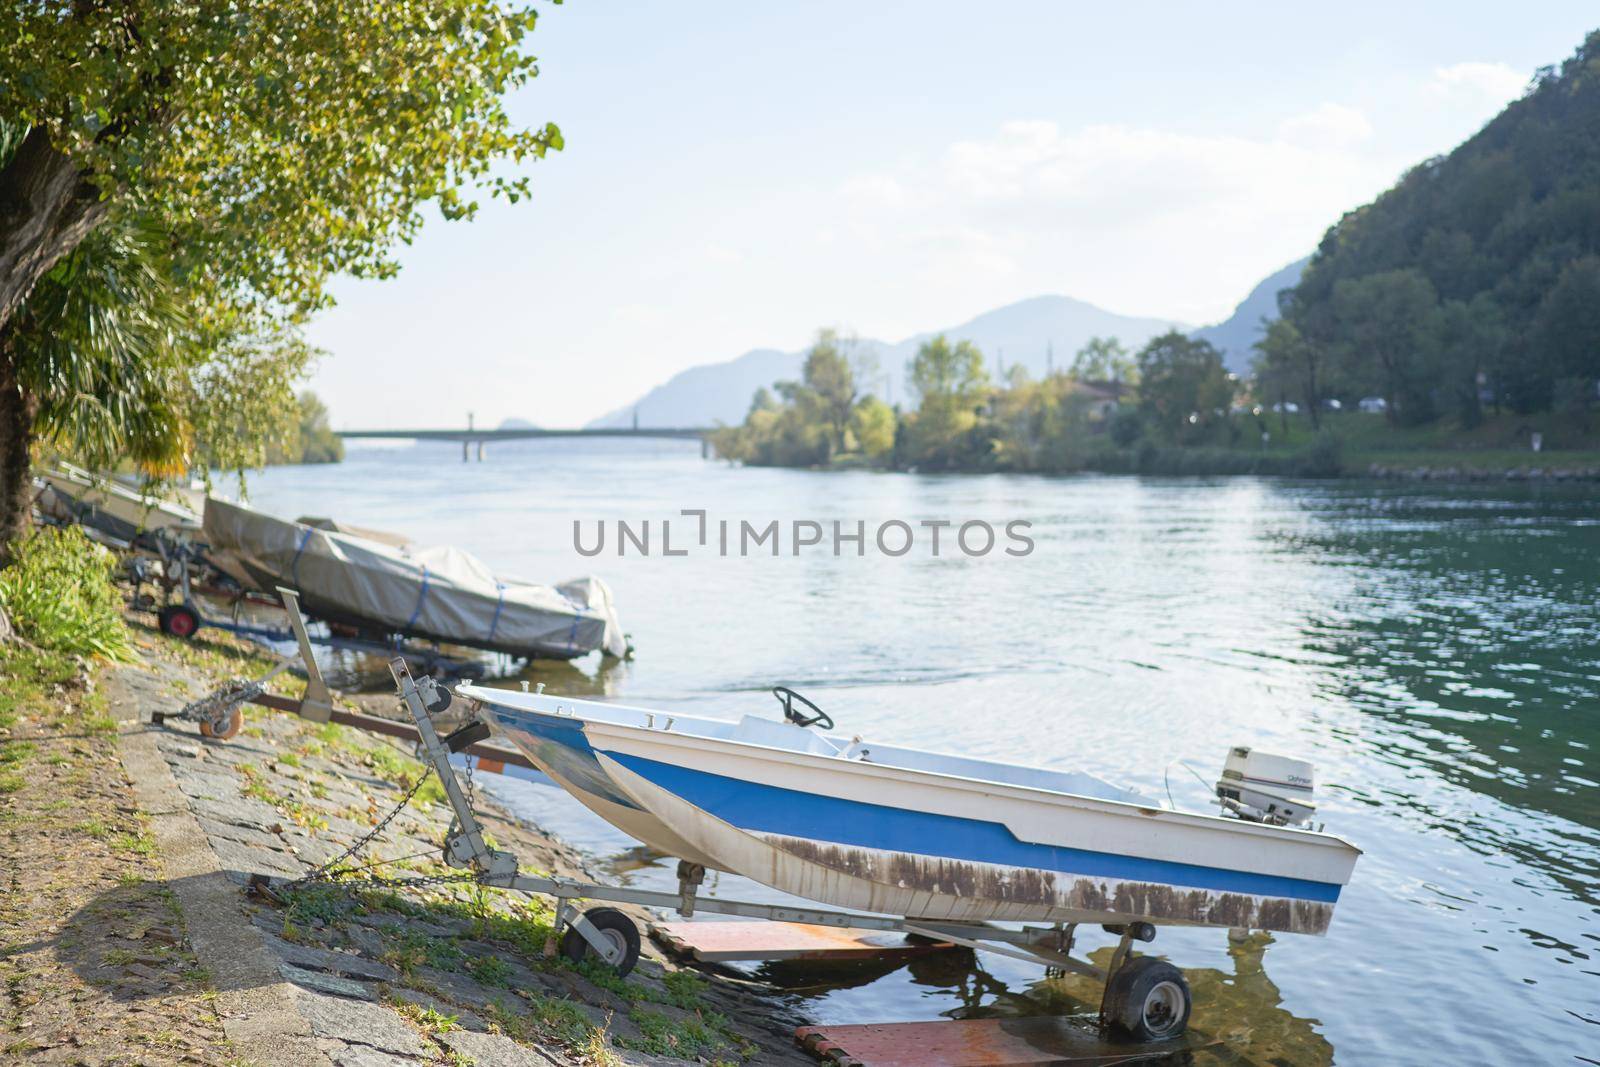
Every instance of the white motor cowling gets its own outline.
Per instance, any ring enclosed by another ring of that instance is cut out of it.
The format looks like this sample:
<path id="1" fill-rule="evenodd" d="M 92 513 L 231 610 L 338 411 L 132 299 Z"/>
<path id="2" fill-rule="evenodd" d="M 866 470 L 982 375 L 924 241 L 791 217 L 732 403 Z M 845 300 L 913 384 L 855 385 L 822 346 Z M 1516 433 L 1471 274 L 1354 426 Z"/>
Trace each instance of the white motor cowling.
<path id="1" fill-rule="evenodd" d="M 1216 793 L 1225 810 L 1243 819 L 1277 825 L 1301 825 L 1314 816 L 1314 765 L 1309 761 L 1255 750 L 1247 746 L 1235 746 L 1229 750 L 1221 776 L 1216 785 Z"/>

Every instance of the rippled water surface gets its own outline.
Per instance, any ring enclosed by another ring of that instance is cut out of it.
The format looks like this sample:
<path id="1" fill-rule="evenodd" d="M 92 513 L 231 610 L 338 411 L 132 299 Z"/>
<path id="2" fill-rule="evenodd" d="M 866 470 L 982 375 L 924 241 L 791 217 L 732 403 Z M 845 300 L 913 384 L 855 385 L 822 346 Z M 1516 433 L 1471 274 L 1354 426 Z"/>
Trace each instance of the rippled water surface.
<path id="1" fill-rule="evenodd" d="M 594 571 L 611 582 L 638 658 L 608 670 L 591 661 L 534 674 L 552 688 L 729 717 L 776 710 L 765 689 L 780 682 L 812 695 L 850 734 L 1092 772 L 1202 810 L 1214 778 L 1229 744 L 1249 743 L 1316 761 L 1322 819 L 1365 851 L 1327 937 L 1263 936 L 1232 946 L 1223 931 L 1164 929 L 1152 947 L 1185 969 L 1196 994 L 1192 1030 L 1223 1041 L 1197 1058 L 1224 1063 L 1600 1063 L 1600 507 L 1591 491 L 1113 478 L 951 477 L 735 469 L 701 459 L 695 444 L 555 442 L 497 447 L 484 463 L 463 464 L 449 445 L 355 450 L 342 466 L 274 469 L 251 481 L 253 503 L 282 515 L 323 514 L 466 548 L 505 572 L 550 581 Z M 660 520 L 688 507 L 731 520 L 946 520 L 1031 521 L 1037 549 L 1026 558 L 867 554 L 724 558 L 700 548 L 681 558 L 579 557 L 571 523 Z M 817 1020 L 844 1022 L 1085 1009 L 1097 995 L 1079 980 L 1044 981 L 1038 968 L 988 956 L 829 977 L 771 971 Z M 555 790 L 503 782 L 500 796 L 602 857 L 634 884 L 669 885 L 670 863 L 630 853 L 629 843 Z M 712 892 L 759 897 L 761 889 L 724 876 Z M 1099 960 L 1109 939 L 1096 933 L 1083 946 Z"/>

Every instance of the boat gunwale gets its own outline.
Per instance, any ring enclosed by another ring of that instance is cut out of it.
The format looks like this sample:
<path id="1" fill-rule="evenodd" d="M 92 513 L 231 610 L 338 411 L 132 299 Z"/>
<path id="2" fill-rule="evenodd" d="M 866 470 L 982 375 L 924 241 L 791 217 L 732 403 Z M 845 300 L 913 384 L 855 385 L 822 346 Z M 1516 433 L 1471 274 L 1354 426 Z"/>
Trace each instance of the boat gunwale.
<path id="1" fill-rule="evenodd" d="M 1225 828 L 1228 833 L 1244 832 L 1277 840 L 1303 841 L 1321 847 L 1349 850 L 1358 859 L 1364 850 L 1341 836 L 1321 831 L 1257 823 L 1216 814 L 1170 809 L 1032 786 L 1022 786 L 946 772 L 910 768 L 858 760 L 844 760 L 856 768 L 871 768 L 877 777 L 907 781 L 923 776 L 1008 795 L 1013 799 L 1040 802 L 1042 797 L 1066 799 L 1078 806 L 1109 809 L 1104 813 L 1120 817 L 1167 818 L 1201 829 Z M 510 697 L 523 695 L 510 691 L 497 691 L 466 684 L 459 689 L 471 689 L 468 698 L 523 714 L 578 721 L 585 724 L 670 738 L 670 744 L 691 749 L 694 741 L 709 741 L 788 758 L 770 761 L 806 763 L 805 756 L 819 767 L 835 770 L 842 757 L 729 738 L 676 733 L 669 729 L 619 723 L 516 706 L 497 700 L 479 697 L 477 693 L 498 692 Z M 736 722 L 600 702 L 542 694 L 548 698 L 656 715 L 666 715 L 677 721 Z M 945 753 L 892 746 L 923 755 L 940 756 Z M 1053 774 L 1052 769 L 1023 764 L 1007 764 Z"/>

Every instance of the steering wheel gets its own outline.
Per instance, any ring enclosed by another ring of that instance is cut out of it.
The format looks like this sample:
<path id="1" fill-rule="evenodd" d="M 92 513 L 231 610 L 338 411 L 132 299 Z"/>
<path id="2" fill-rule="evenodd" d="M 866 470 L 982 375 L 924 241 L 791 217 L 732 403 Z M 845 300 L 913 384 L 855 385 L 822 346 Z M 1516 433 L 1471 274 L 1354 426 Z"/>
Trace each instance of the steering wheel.
<path id="1" fill-rule="evenodd" d="M 785 686 L 777 686 L 772 689 L 773 696 L 782 704 L 785 719 L 795 725 L 802 727 L 818 725 L 825 730 L 831 730 L 836 727 L 832 718 L 806 697 Z M 795 700 L 809 708 L 815 714 L 808 716 L 795 710 L 793 706 Z"/>

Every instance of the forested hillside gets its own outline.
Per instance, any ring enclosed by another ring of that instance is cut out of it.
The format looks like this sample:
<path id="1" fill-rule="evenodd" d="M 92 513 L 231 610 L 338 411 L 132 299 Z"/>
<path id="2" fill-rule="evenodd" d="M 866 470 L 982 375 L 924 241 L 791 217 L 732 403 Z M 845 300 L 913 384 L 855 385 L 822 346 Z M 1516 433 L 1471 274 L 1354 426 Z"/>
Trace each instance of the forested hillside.
<path id="1" fill-rule="evenodd" d="M 1527 92 L 1454 152 L 1422 163 L 1374 202 L 1351 212 L 1329 230 L 1296 289 L 1286 297 L 1284 316 L 1262 340 L 1257 366 L 1264 392 L 1298 398 L 1315 412 L 1336 397 L 1347 406 L 1362 397 L 1382 397 L 1392 421 L 1414 425 L 1447 417 L 1473 427 L 1488 406 L 1526 413 L 1583 409 L 1595 400 L 1600 367 L 1600 36 L 1597 30 L 1564 65 L 1539 71 Z"/>

